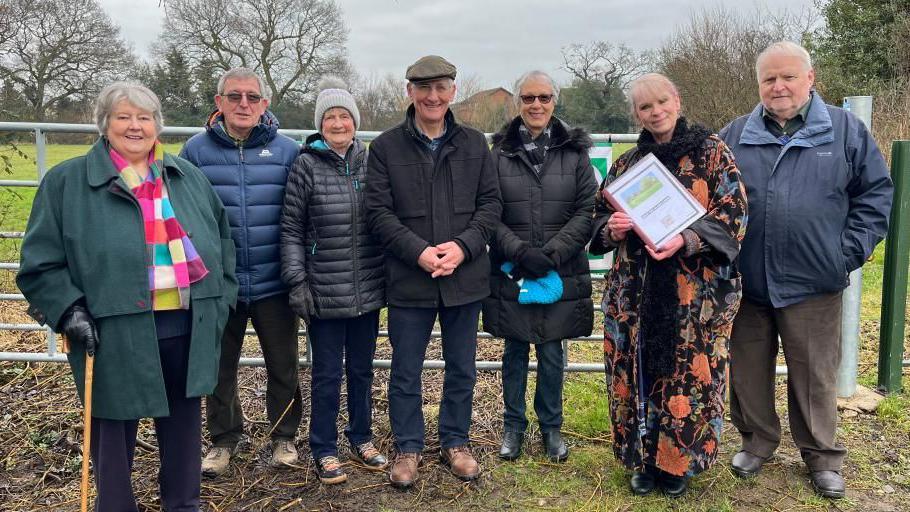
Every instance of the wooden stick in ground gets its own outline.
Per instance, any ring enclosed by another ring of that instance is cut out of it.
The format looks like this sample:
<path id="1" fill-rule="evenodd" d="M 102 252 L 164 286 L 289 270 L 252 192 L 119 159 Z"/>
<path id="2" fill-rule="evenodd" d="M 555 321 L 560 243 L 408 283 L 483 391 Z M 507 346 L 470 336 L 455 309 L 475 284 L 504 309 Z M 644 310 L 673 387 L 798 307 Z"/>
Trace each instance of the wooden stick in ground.
<path id="1" fill-rule="evenodd" d="M 94 357 L 86 354 L 84 399 L 84 412 L 83 417 L 84 425 L 82 455 L 83 453 L 81 479 L 81 512 L 88 512 L 89 479 L 89 463 L 90 455 L 92 418 L 91 414 L 92 410 L 92 398 L 93 376 Z"/>

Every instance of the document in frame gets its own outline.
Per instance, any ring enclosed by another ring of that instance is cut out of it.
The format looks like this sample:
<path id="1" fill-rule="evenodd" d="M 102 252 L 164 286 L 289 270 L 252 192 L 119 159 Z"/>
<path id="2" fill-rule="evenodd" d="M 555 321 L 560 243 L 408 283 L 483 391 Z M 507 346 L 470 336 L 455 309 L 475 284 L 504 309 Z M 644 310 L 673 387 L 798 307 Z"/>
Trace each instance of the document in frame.
<path id="1" fill-rule="evenodd" d="M 705 208 L 692 196 L 653 154 L 649 153 L 605 188 L 605 196 L 614 208 L 629 215 L 634 223 L 634 230 L 647 245 L 654 249 L 660 246 L 701 218 L 706 212 Z"/>

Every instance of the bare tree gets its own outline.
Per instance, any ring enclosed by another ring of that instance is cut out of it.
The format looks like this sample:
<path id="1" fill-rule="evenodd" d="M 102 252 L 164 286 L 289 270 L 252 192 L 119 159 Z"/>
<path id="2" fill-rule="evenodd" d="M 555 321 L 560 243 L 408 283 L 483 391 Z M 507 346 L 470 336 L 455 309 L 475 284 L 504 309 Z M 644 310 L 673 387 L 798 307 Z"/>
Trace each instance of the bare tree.
<path id="1" fill-rule="evenodd" d="M 18 91 L 36 120 L 42 121 L 61 104 L 70 104 L 90 98 L 108 81 L 126 76 L 126 71 L 134 60 L 130 50 L 120 37 L 119 31 L 95 0 L 2 0 L 0 20 L 0 77 Z"/>
<path id="2" fill-rule="evenodd" d="M 752 110 L 758 100 L 757 83 L 754 68 L 756 57 L 771 42 L 784 39 L 800 40 L 811 29 L 813 17 L 809 12 L 795 13 L 784 11 L 774 13 L 760 10 L 751 15 L 741 15 L 723 7 L 694 12 L 686 23 L 661 45 L 656 54 L 657 68 L 673 80 L 679 89 L 686 116 L 717 130 L 736 117 Z"/>
<path id="3" fill-rule="evenodd" d="M 457 78 L 456 82 L 457 88 L 455 101 L 459 102 L 467 100 L 473 95 L 486 89 L 486 86 L 482 78 L 477 74 L 468 74 Z"/>
<path id="4" fill-rule="evenodd" d="M 261 73 L 271 92 L 272 104 L 276 106 L 287 98 L 299 99 L 313 92 L 320 76 L 326 73 L 351 76 L 345 58 L 345 45 L 347 34 L 340 10 L 332 0 L 168 0 L 164 5 L 166 15 L 165 28 L 159 40 L 159 49 L 178 48 L 195 64 L 212 64 L 225 70 L 237 66 L 249 67 Z"/>
<path id="5" fill-rule="evenodd" d="M 404 80 L 396 78 L 391 73 L 381 77 L 374 75 L 354 81 L 353 93 L 356 98 L 361 118 L 361 130 L 384 130 L 398 124 L 403 118 L 403 114 L 409 103 L 409 99 L 406 93 L 406 85 Z"/>
<path id="6" fill-rule="evenodd" d="M 564 63 L 563 68 L 572 74 L 576 79 L 588 82 L 598 82 L 604 84 L 605 88 L 612 88 L 616 87 L 624 89 L 627 83 L 647 70 L 648 54 L 641 52 L 636 52 L 624 44 L 614 45 L 604 41 L 596 41 L 588 44 L 572 44 L 562 49 Z"/>

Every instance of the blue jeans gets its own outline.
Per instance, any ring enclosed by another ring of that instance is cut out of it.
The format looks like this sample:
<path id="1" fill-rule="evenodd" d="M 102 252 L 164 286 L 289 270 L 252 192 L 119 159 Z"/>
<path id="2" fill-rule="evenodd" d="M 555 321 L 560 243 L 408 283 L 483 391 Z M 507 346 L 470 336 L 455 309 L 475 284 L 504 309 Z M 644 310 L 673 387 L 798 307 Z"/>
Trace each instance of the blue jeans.
<path id="1" fill-rule="evenodd" d="M 390 420 L 398 453 L 422 452 L 425 445 L 425 432 L 421 380 L 422 367 L 434 322 L 438 313 L 442 334 L 442 345 L 445 368 L 442 398 L 439 410 L 438 433 L 442 449 L 468 444 L 471 420 L 473 393 L 476 380 L 476 357 L 477 329 L 481 301 L 459 306 L 431 308 L 389 306 L 389 333 L 393 351 L 388 395 Z"/>
<path id="2" fill-rule="evenodd" d="M 311 409 L 309 440 L 312 455 L 317 460 L 324 456 L 337 456 L 337 421 L 340 405 L 340 387 L 343 370 L 346 377 L 348 422 L 344 432 L 352 447 L 371 441 L 372 407 L 371 390 L 373 379 L 372 361 L 375 354 L 379 320 L 379 309 L 354 318 L 336 319 L 313 319 L 307 329 L 312 348 Z"/>
<path id="3" fill-rule="evenodd" d="M 537 360 L 537 382 L 534 401 L 534 407 L 542 432 L 559 431 L 563 422 L 562 409 L 562 394 L 564 370 L 563 363 L 563 350 L 561 340 L 554 340 L 539 344 L 534 344 Z M 527 427 L 525 396 L 526 391 L 530 348 L 531 344 L 520 340 L 506 339 L 503 357 L 502 377 L 504 410 L 504 431 L 524 432 Z"/>

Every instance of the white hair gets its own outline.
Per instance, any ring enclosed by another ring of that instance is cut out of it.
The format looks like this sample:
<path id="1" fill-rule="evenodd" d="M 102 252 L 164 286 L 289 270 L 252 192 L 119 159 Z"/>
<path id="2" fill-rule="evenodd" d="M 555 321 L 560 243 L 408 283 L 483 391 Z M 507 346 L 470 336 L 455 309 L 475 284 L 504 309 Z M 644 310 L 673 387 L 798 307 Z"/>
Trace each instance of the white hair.
<path id="1" fill-rule="evenodd" d="M 805 48 L 798 44 L 791 41 L 784 40 L 773 43 L 763 50 L 756 59 L 755 66 L 756 77 L 760 82 L 761 65 L 766 58 L 772 55 L 777 55 L 791 57 L 797 57 L 803 65 L 804 71 L 808 71 L 812 69 L 811 56 Z"/>
<path id="2" fill-rule="evenodd" d="M 539 80 L 548 83 L 551 89 L 554 105 L 558 100 L 560 89 L 555 80 L 546 72 L 539 70 L 532 70 L 521 75 L 515 82 L 513 100 L 516 106 L 520 105 L 521 101 L 520 96 L 522 87 L 528 82 L 534 80 Z"/>
<path id="3" fill-rule="evenodd" d="M 152 113 L 157 133 L 162 131 L 164 124 L 160 100 L 155 93 L 145 86 L 137 82 L 125 81 L 119 81 L 106 86 L 99 94 L 95 103 L 94 116 L 96 125 L 101 135 L 106 135 L 110 116 L 119 102 L 126 101 L 137 108 Z"/>
<path id="4" fill-rule="evenodd" d="M 225 72 L 220 78 L 217 85 L 217 95 L 225 95 L 226 82 L 231 79 L 255 79 L 258 84 L 260 97 L 270 101 L 270 95 L 269 90 L 260 75 L 251 69 L 243 67 L 235 67 Z"/>

